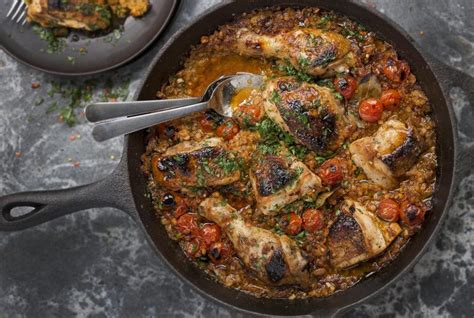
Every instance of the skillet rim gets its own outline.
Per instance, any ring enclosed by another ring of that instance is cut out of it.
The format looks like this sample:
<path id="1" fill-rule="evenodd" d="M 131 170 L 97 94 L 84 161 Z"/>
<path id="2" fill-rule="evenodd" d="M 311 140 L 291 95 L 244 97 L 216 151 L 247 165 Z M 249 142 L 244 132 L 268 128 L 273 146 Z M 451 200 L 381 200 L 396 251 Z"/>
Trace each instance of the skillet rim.
<path id="1" fill-rule="evenodd" d="M 437 203 L 443 205 L 438 218 L 431 232 L 417 252 L 399 272 L 395 274 L 377 289 L 340 308 L 326 312 L 322 308 L 322 312 L 331 315 L 343 312 L 379 294 L 397 281 L 411 269 L 420 259 L 431 245 L 439 230 L 451 206 L 455 188 L 455 173 L 457 165 L 456 159 L 459 152 L 457 127 L 453 108 L 447 94 L 447 88 L 441 84 L 443 80 L 442 71 L 436 72 L 432 69 L 440 62 L 433 59 L 423 51 L 409 34 L 391 19 L 380 12 L 355 0 L 348 0 L 347 2 L 366 12 L 370 16 L 375 16 L 384 22 L 386 26 L 391 28 L 398 33 L 420 56 L 423 62 L 420 68 L 425 67 L 433 76 L 436 80 L 432 85 L 437 85 L 436 89 L 441 93 L 442 97 L 441 103 L 445 105 L 450 119 L 443 120 L 449 122 L 452 137 L 449 143 L 451 147 L 445 150 L 452 161 L 452 169 L 444 173 L 448 175 L 445 181 L 448 186 L 448 191 L 445 202 Z M 199 23 L 209 15 L 228 6 L 232 5 L 234 1 L 224 1 L 195 17 L 184 27 L 169 38 L 152 60 L 149 67 L 138 84 L 133 100 L 137 100 L 146 88 L 147 83 L 159 61 L 166 53 L 174 43 L 178 39 L 186 32 L 193 32 L 192 28 Z M 221 305 L 249 314 L 266 315 L 266 313 L 254 311 L 234 305 L 210 294 L 204 290 L 197 284 L 191 281 L 166 258 L 152 239 L 146 225 L 136 207 L 135 209 L 139 223 L 143 228 L 147 239 L 161 259 L 175 274 L 205 297 Z M 309 5 L 299 4 L 294 1 L 283 0 L 273 5 L 257 4 L 258 1 L 250 1 L 255 5 L 254 9 L 261 9 L 267 7 L 309 7 Z M 144 130 L 126 136 L 124 143 L 124 153 L 128 155 L 127 167 L 130 172 L 130 137 L 142 134 Z M 350 14 L 334 9 L 328 8 L 336 13 L 346 16 L 353 20 L 359 20 Z M 328 9 L 324 4 L 328 0 L 314 1 L 313 6 Z M 378 30 L 373 30 L 379 37 L 392 44 L 392 42 Z M 312 311 L 305 314 L 321 313 L 320 308 L 315 307 Z M 235 17 L 247 11 L 240 11 L 229 14 Z M 332 296 L 336 296 L 344 290 L 319 299 L 326 299 Z M 138 206 L 134 191 L 132 191 L 135 206 Z M 438 185 L 433 196 L 440 191 Z M 406 251 L 404 250 L 397 258 L 401 258 Z M 359 282 L 345 290 L 353 289 Z M 437 147 L 439 147 L 439 137 L 437 133 Z M 193 48 L 191 46 L 184 56 Z M 219 23 L 213 30 L 219 28 Z M 438 162 L 438 167 L 444 164 Z M 229 288 L 218 283 L 223 288 Z M 290 315 L 297 315 L 301 313 L 293 313 Z M 387 267 L 394 266 L 390 263 Z M 179 65 L 184 61 L 180 60 Z"/>

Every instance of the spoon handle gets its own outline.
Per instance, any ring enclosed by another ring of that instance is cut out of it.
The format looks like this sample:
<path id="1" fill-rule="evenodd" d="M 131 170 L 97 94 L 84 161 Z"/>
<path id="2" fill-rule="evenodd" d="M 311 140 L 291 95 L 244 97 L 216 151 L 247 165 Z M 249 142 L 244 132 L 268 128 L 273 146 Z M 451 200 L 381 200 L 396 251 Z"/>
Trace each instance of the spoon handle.
<path id="1" fill-rule="evenodd" d="M 137 115 L 169 109 L 182 106 L 185 106 L 201 102 L 201 98 L 181 98 L 179 99 L 151 100 L 143 101 L 112 102 L 99 102 L 88 105 L 85 109 L 85 116 L 88 121 L 92 122 L 96 122 L 120 117 Z"/>
<path id="2" fill-rule="evenodd" d="M 162 111 L 130 117 L 120 118 L 113 120 L 97 123 L 93 129 L 92 134 L 95 140 L 100 142 L 122 135 L 131 133 L 140 130 L 193 113 L 205 110 L 208 108 L 208 101 L 195 104 L 176 108 L 168 109 Z"/>

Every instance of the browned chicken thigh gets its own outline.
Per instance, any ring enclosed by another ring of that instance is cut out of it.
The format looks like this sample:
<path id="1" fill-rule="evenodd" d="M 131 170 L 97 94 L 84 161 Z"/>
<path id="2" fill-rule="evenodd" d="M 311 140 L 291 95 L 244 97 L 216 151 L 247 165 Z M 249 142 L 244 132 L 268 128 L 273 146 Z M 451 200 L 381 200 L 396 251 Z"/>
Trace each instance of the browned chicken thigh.
<path id="1" fill-rule="evenodd" d="M 369 178 L 376 183 L 387 189 L 393 188 L 398 184 L 397 179 L 409 170 L 417 160 L 424 147 L 423 143 L 419 139 L 413 129 L 400 121 L 395 119 L 390 119 L 382 125 L 373 136 L 359 139 L 351 143 L 349 149 L 352 155 L 352 159 L 357 166 L 361 167 Z"/>
<path id="2" fill-rule="evenodd" d="M 303 286 L 309 283 L 309 274 L 306 268 L 308 262 L 295 242 L 286 235 L 278 235 L 270 231 L 245 223 L 234 208 L 227 203 L 224 199 L 215 193 L 213 196 L 204 200 L 200 205 L 200 214 L 209 220 L 218 224 L 223 230 L 232 243 L 239 257 L 247 268 L 251 269 L 260 280 L 275 285 L 287 285 L 298 284 Z"/>
<path id="3" fill-rule="evenodd" d="M 39 23 L 42 27 L 65 27 L 77 29 L 84 29 L 90 31 L 109 28 L 111 20 L 111 14 L 109 6 L 105 0 L 69 0 L 65 1 L 61 0 L 30 0 L 26 2 L 28 6 L 27 13 L 29 20 Z"/>
<path id="4" fill-rule="evenodd" d="M 330 76 L 337 72 L 345 72 L 356 63 L 355 56 L 351 51 L 351 45 L 350 41 L 339 34 L 317 29 L 297 29 L 274 36 L 260 35 L 253 32 L 247 29 L 241 29 L 237 34 L 236 49 L 240 54 L 252 56 L 261 56 L 289 61 L 295 68 L 313 76 Z"/>
<path id="5" fill-rule="evenodd" d="M 193 187 L 216 186 L 230 184 L 240 179 L 240 171 L 238 170 L 237 159 L 224 148 L 224 141 L 220 138 L 210 138 L 199 142 L 183 142 L 171 147 L 162 155 L 155 155 L 152 159 L 152 170 L 155 181 L 172 189 L 177 190 L 188 187 Z"/>
<path id="6" fill-rule="evenodd" d="M 302 162 L 296 161 L 290 163 L 284 158 L 271 155 L 267 155 L 260 160 L 250 175 L 253 189 L 256 199 L 256 207 L 258 211 L 266 215 L 277 214 L 279 209 L 292 202 L 311 192 L 318 193 L 321 187 L 321 181 L 319 177 L 310 170 Z"/>
<path id="7" fill-rule="evenodd" d="M 299 143 L 314 151 L 319 153 L 336 150 L 342 145 L 350 130 L 350 126 L 346 118 L 344 108 L 334 96 L 330 89 L 313 84 L 299 82 L 291 77 L 281 77 L 269 81 L 263 94 L 265 102 L 263 104 L 266 114 L 284 130 L 290 133 L 295 139 Z"/>
<path id="8" fill-rule="evenodd" d="M 49 28 L 56 27 L 63 27 L 75 29 L 83 29 L 89 31 L 103 30 L 108 28 L 111 24 L 112 14 L 122 18 L 129 14 L 136 17 L 141 16 L 147 12 L 149 8 L 149 0 L 26 0 L 28 8 L 27 13 L 28 19 L 38 23 L 43 27 Z"/>
<path id="9" fill-rule="evenodd" d="M 346 199 L 343 203 L 340 209 L 341 212 L 336 220 L 332 225 L 329 232 L 328 243 L 332 265 L 338 268 L 346 268 L 373 257 L 383 252 L 390 244 L 401 232 L 401 229 L 397 222 L 385 222 L 369 211 L 358 202 Z"/>

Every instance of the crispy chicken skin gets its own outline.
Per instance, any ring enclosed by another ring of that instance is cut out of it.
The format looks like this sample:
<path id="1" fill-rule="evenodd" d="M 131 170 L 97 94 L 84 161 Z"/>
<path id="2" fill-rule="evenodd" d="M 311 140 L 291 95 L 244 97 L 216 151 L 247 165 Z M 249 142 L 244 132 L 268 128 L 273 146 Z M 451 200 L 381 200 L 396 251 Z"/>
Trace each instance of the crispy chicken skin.
<path id="1" fill-rule="evenodd" d="M 219 138 L 211 138 L 198 142 L 183 142 L 171 147 L 162 155 L 156 155 L 152 157 L 152 171 L 155 182 L 166 186 L 172 189 L 178 190 L 184 187 L 195 187 L 218 186 L 232 183 L 240 179 L 240 171 L 237 169 L 236 158 L 225 150 L 223 140 Z M 235 163 L 231 169 L 224 169 L 222 164 L 224 161 L 226 164 Z"/>
<path id="2" fill-rule="evenodd" d="M 330 76 L 337 72 L 346 72 L 351 66 L 355 65 L 355 56 L 351 51 L 351 46 L 350 41 L 339 34 L 316 29 L 301 29 L 293 30 L 274 36 L 260 35 L 244 28 L 237 33 L 236 49 L 240 54 L 250 56 L 261 56 L 289 61 L 295 68 L 313 76 Z"/>
<path id="3" fill-rule="evenodd" d="M 66 27 L 76 29 L 83 29 L 89 31 L 93 31 L 102 29 L 106 29 L 110 26 L 111 12 L 105 0 L 69 0 L 65 1 L 61 0 L 28 0 L 28 4 L 27 15 L 29 20 L 39 23 L 42 27 Z"/>
<path id="4" fill-rule="evenodd" d="M 277 214 L 279 209 L 292 202 L 313 191 L 319 191 L 321 187 L 321 181 L 319 177 L 306 167 L 302 162 L 294 161 L 290 164 L 284 158 L 271 155 L 267 155 L 257 162 L 256 168 L 252 171 L 250 175 L 252 186 L 256 200 L 256 205 L 257 211 L 266 215 Z"/>
<path id="5" fill-rule="evenodd" d="M 330 227 L 328 238 L 328 245 L 330 253 L 331 264 L 337 268 L 346 268 L 371 258 L 383 252 L 400 233 L 401 229 L 397 222 L 385 222 L 370 212 L 358 202 L 346 199 L 340 208 L 341 212 L 334 223 Z"/>
<path id="6" fill-rule="evenodd" d="M 233 207 L 226 203 L 220 195 L 216 193 L 201 203 L 199 208 L 200 214 L 209 220 L 218 224 L 223 230 L 232 243 L 239 257 L 247 268 L 251 269 L 261 281 L 274 285 L 290 285 L 297 284 L 303 286 L 309 283 L 309 274 L 306 268 L 308 263 L 306 259 L 302 254 L 297 244 L 291 239 L 285 235 L 280 236 L 270 231 L 247 224 L 244 221 Z"/>
<path id="7" fill-rule="evenodd" d="M 354 163 L 363 169 L 365 173 L 371 180 L 387 189 L 391 189 L 397 186 L 397 178 L 403 175 L 414 165 L 424 148 L 423 144 L 416 135 L 413 129 L 396 119 L 390 119 L 382 125 L 373 136 L 359 139 L 353 142 L 349 147 Z"/>
<path id="8" fill-rule="evenodd" d="M 263 93 L 264 101 L 263 106 L 266 114 L 283 129 L 291 134 L 295 139 L 299 143 L 318 153 L 336 150 L 342 145 L 350 130 L 343 107 L 328 88 L 319 86 L 314 84 L 302 83 L 291 77 L 282 77 L 268 81 L 265 89 Z"/>

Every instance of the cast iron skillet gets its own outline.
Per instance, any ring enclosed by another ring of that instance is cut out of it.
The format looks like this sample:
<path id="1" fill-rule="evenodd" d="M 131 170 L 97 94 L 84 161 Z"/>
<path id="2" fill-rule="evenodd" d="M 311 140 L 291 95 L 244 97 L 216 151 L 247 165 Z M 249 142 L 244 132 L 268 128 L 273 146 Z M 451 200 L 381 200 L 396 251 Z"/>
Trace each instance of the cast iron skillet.
<path id="1" fill-rule="evenodd" d="M 46 53 L 47 43 L 40 39 L 39 35 L 34 32 L 31 24 L 27 23 L 23 26 L 6 18 L 6 14 L 13 0 L 0 0 L 0 47 L 17 60 L 33 68 L 50 73 L 68 76 L 81 76 L 100 73 L 115 68 L 128 62 L 133 59 L 146 49 L 162 32 L 170 20 L 178 4 L 179 0 L 150 0 L 151 5 L 149 10 L 143 17 L 137 18 L 129 17 L 125 20 L 123 32 L 105 34 L 92 37 L 77 31 L 71 31 L 69 35 L 65 40 L 66 44 L 63 51 L 52 54 Z M 87 49 L 86 55 L 80 52 L 81 47 Z"/>
<path id="2" fill-rule="evenodd" d="M 186 29 L 172 37 L 155 59 L 136 97 L 140 99 L 153 99 L 158 88 L 181 67 L 180 63 L 190 50 L 191 46 L 198 43 L 201 35 L 208 34 L 241 13 L 257 8 L 277 4 L 284 6 L 317 6 L 342 13 L 376 31 L 380 37 L 393 44 L 400 56 L 408 61 L 419 82 L 431 101 L 434 119 L 437 125 L 437 152 L 439 164 L 435 191 L 433 199 L 434 207 L 427 217 L 422 230 L 416 234 L 401 255 L 387 267 L 350 288 L 326 298 L 317 298 L 301 300 L 273 299 L 260 299 L 225 287 L 208 279 L 206 275 L 187 260 L 177 244 L 169 239 L 165 230 L 156 219 L 150 199 L 146 195 L 145 179 L 140 169 L 140 157 L 145 151 L 145 131 L 134 133 L 125 137 L 125 146 L 120 164 L 109 177 L 92 184 L 64 190 L 18 193 L 0 198 L 0 231 L 15 231 L 30 227 L 76 211 L 96 207 L 110 206 L 126 211 L 144 231 L 152 247 L 179 276 L 211 299 L 246 312 L 278 315 L 325 314 L 335 314 L 374 295 L 396 279 L 417 261 L 434 235 L 449 207 L 455 183 L 454 174 L 457 157 L 472 156 L 472 149 L 456 150 L 456 134 L 454 116 L 445 94 L 450 86 L 462 86 L 474 100 L 471 78 L 440 64 L 428 64 L 411 38 L 390 20 L 378 13 L 350 1 L 310 0 L 289 1 L 255 0 L 226 3 L 201 16 Z M 20 206 L 34 207 L 33 211 L 20 217 L 12 216 L 12 209 Z M 432 68 L 436 68 L 436 77 Z"/>

